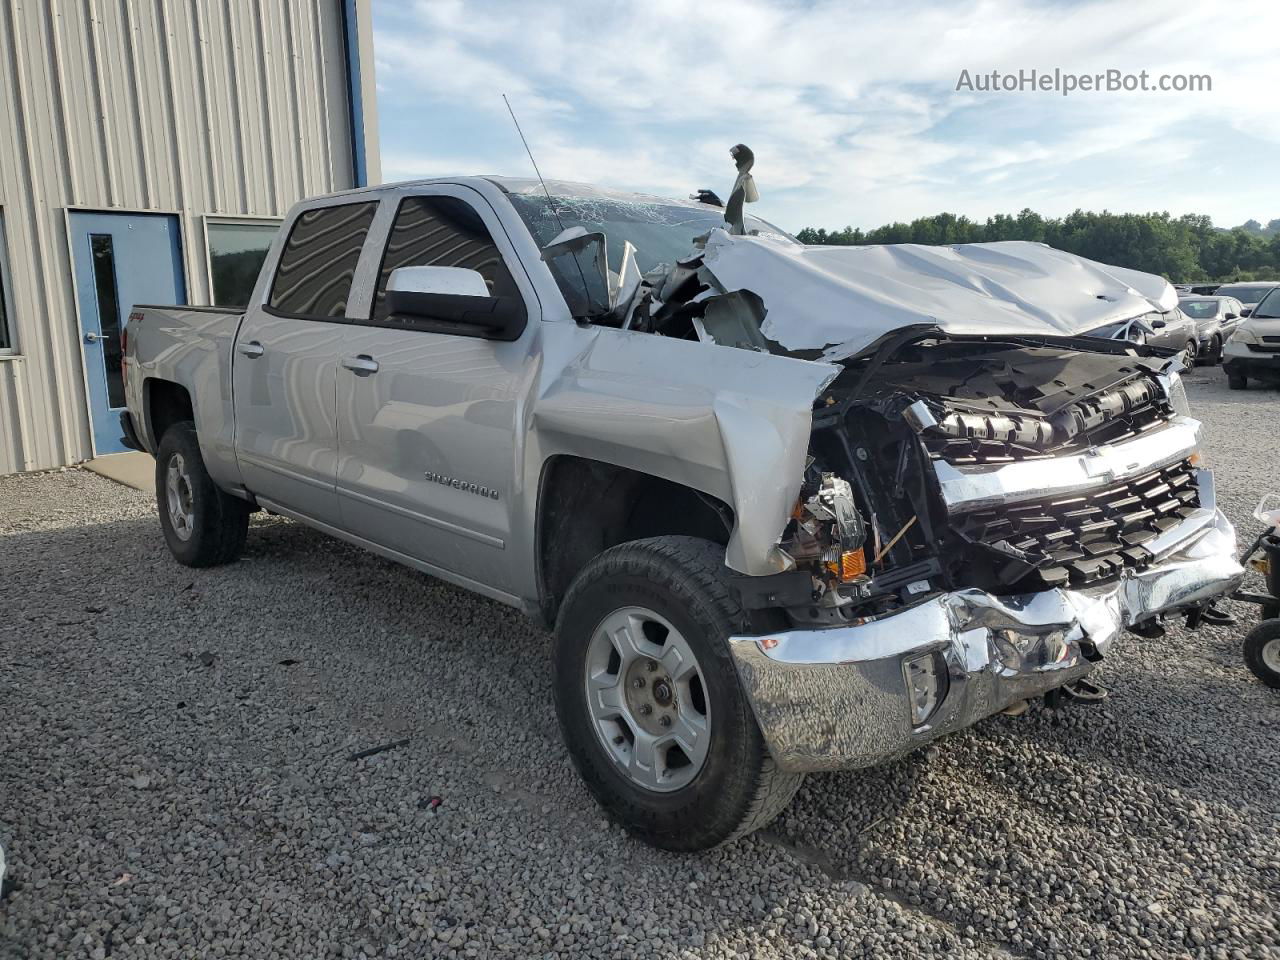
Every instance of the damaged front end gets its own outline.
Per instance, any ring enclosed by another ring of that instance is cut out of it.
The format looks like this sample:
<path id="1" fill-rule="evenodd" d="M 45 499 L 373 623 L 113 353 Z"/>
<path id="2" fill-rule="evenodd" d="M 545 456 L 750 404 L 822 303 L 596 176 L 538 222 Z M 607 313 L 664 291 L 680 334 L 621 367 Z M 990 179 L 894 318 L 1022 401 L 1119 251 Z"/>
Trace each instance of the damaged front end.
<path id="1" fill-rule="evenodd" d="M 596 344 L 585 356 L 592 370 L 629 371 L 659 353 L 673 363 L 671 396 L 707 391 L 712 417 L 694 403 L 675 423 L 690 435 L 714 422 L 705 440 L 661 446 L 724 460 L 723 484 L 694 484 L 732 506 L 736 523 L 725 558 L 758 634 L 729 638 L 743 684 L 776 762 L 791 771 L 867 766 L 1085 676 L 1126 628 L 1152 634 L 1167 614 L 1198 611 L 1234 588 L 1240 577 L 1233 529 L 1216 506 L 1213 478 L 1198 456 L 1199 424 L 1189 417 L 1175 359 L 1143 346 L 1080 336 L 1111 321 L 1172 309 L 1177 296 L 1164 279 L 1092 262 L 1034 243 L 806 247 L 741 210 L 754 197 L 749 150 L 734 148 L 739 175 L 724 216 L 711 204 L 672 204 L 575 187 L 577 196 L 539 196 L 530 183 L 511 195 L 578 323 L 639 335 Z M 718 380 L 712 357 L 732 350 L 771 355 Z M 778 410 L 761 420 L 756 399 L 783 399 L 757 368 L 775 370 L 791 388 Z M 539 412 L 549 426 L 564 419 L 581 432 L 576 413 L 559 414 L 553 394 Z M 700 344 L 710 353 L 694 385 L 685 362 Z M 810 417 L 805 415 L 796 392 L 818 383 Z M 681 351 L 654 349 L 666 340 L 684 341 Z M 682 469 L 673 479 L 698 477 L 700 469 Z M 799 377 L 791 364 L 812 369 L 812 378 Z M 643 368 L 662 378 L 659 361 Z"/>
<path id="2" fill-rule="evenodd" d="M 1177 376 L 1161 358 L 1118 357 L 1012 338 L 1006 340 L 951 338 L 934 331 L 897 338 L 888 352 L 849 366 L 818 398 L 804 487 L 780 547 L 796 560 L 796 570 L 770 578 L 742 578 L 743 597 L 753 607 L 783 606 L 789 627 L 767 636 L 732 638 L 731 645 L 763 731 L 779 764 L 793 771 L 873 764 L 1026 698 L 1038 696 L 1085 676 L 1125 628 L 1146 632 L 1162 616 L 1199 609 L 1233 589 L 1240 577 L 1233 529 L 1216 506 L 1212 474 L 1199 462 L 1198 423 L 1188 417 Z M 826 506 L 833 490 L 839 514 Z"/>

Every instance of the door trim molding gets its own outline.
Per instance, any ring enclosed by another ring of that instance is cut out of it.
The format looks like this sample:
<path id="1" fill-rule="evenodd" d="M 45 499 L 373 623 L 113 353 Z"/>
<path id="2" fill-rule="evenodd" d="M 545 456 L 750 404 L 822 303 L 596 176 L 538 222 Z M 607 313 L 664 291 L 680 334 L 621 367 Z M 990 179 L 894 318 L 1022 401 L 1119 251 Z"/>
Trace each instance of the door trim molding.
<path id="1" fill-rule="evenodd" d="M 331 493 L 335 492 L 335 485 L 303 474 L 292 471 L 277 464 L 268 462 L 254 455 L 236 450 L 236 455 L 239 460 L 258 468 L 313 487 Z"/>
<path id="2" fill-rule="evenodd" d="M 377 508 L 387 510 L 408 518 L 473 540 L 498 549 L 506 549 L 504 540 L 445 520 L 360 493 L 338 484 L 337 491 L 340 496 L 345 496 Z"/>

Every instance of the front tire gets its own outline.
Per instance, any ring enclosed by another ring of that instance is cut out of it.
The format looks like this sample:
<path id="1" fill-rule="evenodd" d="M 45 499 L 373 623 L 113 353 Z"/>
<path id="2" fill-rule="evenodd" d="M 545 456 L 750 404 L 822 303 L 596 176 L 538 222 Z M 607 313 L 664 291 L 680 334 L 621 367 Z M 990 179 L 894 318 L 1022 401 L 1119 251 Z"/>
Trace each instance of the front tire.
<path id="1" fill-rule="evenodd" d="M 1227 379 L 1229 390 L 1246 390 L 1248 385 L 1248 380 L 1246 375 L 1232 372 L 1228 372 Z"/>
<path id="2" fill-rule="evenodd" d="M 1209 366 L 1217 366 L 1221 364 L 1223 359 L 1223 340 L 1221 336 L 1216 334 L 1211 338 L 1207 360 Z"/>
<path id="3" fill-rule="evenodd" d="M 208 567 L 230 562 L 238 558 L 245 543 L 251 507 L 248 503 L 219 489 L 207 472 L 200 449 L 194 424 L 188 420 L 170 426 L 159 443 L 156 458 L 156 493 L 161 525 L 168 548 L 177 561 L 189 567 Z"/>
<path id="4" fill-rule="evenodd" d="M 788 804 L 804 777 L 779 771 L 770 756 L 743 690 L 726 639 L 746 627 L 746 615 L 727 586 L 722 546 L 690 537 L 661 537 L 618 545 L 593 558 L 577 576 L 560 609 L 554 649 L 555 699 L 562 734 L 576 768 L 592 794 L 611 818 L 654 846 L 677 851 L 703 850 L 733 840 L 767 824 Z"/>

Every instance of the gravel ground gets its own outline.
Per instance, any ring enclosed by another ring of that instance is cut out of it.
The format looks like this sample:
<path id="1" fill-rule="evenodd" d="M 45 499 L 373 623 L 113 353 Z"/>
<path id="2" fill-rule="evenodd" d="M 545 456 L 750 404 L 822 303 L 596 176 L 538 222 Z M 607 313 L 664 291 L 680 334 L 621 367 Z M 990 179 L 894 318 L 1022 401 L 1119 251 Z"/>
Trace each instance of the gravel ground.
<path id="1" fill-rule="evenodd" d="M 1103 706 L 994 718 L 885 770 L 810 777 L 793 805 L 768 831 L 697 857 L 660 854 L 606 824 L 577 781 L 558 738 L 549 687 L 548 636 L 508 610 L 278 519 L 255 518 L 242 562 L 203 573 L 179 567 L 165 553 L 150 499 L 84 471 L 0 478 L 0 570 L 5 612 L 0 629 L 0 839 L 9 857 L 12 886 L 0 906 L 0 956 L 7 958 L 508 956 L 673 957 L 1280 957 L 1280 798 L 1280 698 L 1244 671 L 1237 629 L 1174 630 L 1159 642 L 1127 637 L 1100 675 L 1114 692 Z M 1228 393 L 1218 369 L 1189 378 L 1226 509 L 1246 533 L 1258 494 L 1276 485 L 1278 393 Z M 394 740 L 408 742 L 363 760 L 349 754 Z"/>

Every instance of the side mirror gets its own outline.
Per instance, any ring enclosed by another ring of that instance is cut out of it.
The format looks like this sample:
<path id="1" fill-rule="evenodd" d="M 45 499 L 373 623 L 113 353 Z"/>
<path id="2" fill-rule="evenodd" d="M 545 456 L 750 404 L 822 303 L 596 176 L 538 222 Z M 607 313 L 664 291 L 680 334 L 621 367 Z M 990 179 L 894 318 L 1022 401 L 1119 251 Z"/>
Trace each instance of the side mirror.
<path id="1" fill-rule="evenodd" d="M 1235 313 L 1227 313 L 1223 316 L 1225 320 L 1232 320 L 1237 319 L 1240 317 Z"/>
<path id="2" fill-rule="evenodd" d="M 1242 318 L 1246 318 L 1252 315 L 1253 311 L 1251 308 L 1247 308 L 1242 309 L 1240 316 Z"/>
<path id="3" fill-rule="evenodd" d="M 436 266 L 410 266 L 393 269 L 388 281 L 386 293 L 390 316 L 415 329 L 431 332 L 508 341 L 517 340 L 527 324 L 527 314 L 522 297 L 491 296 L 480 272 L 467 268 Z"/>
<path id="4" fill-rule="evenodd" d="M 1155 329 L 1161 329 L 1167 327 L 1167 322 L 1162 319 L 1156 319 L 1151 322 L 1151 326 Z"/>

